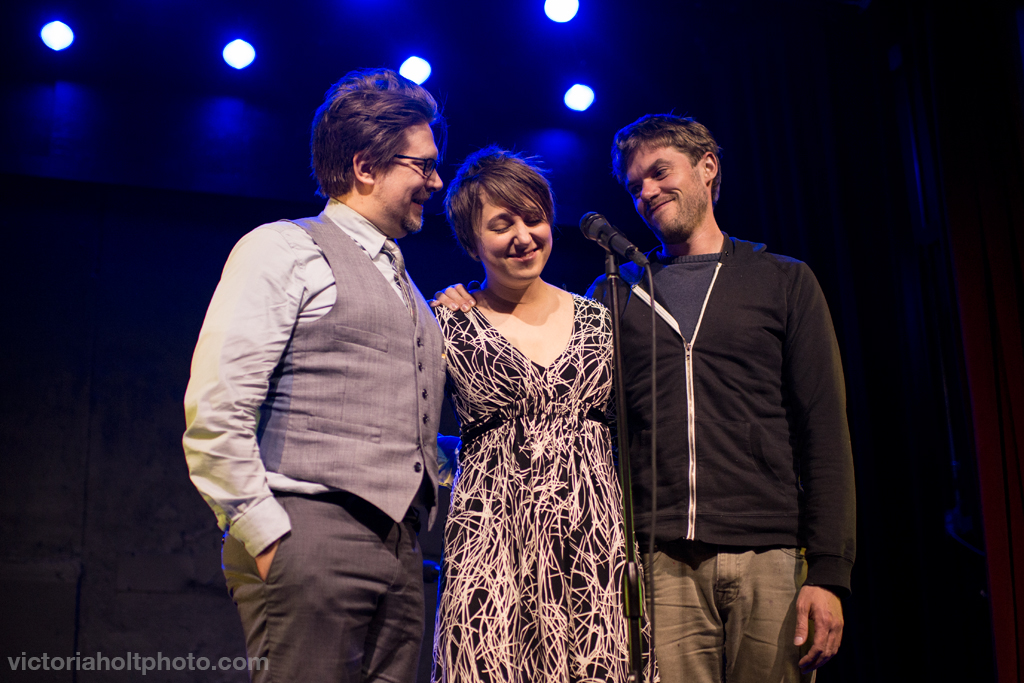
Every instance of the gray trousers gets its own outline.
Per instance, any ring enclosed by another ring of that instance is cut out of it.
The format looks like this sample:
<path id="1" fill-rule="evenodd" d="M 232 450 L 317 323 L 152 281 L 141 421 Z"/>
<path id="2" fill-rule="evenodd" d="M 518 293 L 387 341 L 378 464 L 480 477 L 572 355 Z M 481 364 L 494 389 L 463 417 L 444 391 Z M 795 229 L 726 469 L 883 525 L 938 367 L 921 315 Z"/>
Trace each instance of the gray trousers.
<path id="1" fill-rule="evenodd" d="M 277 683 L 296 681 L 307 683 L 357 683 L 376 681 L 387 683 L 410 683 L 415 680 L 423 631 L 424 604 L 422 555 L 416 534 L 418 524 L 411 515 L 398 525 L 375 507 L 350 494 L 341 492 L 312 497 L 277 495 L 289 516 L 292 529 L 280 542 L 265 582 L 259 577 L 254 560 L 239 541 L 226 534 L 223 546 L 223 566 L 228 588 L 241 616 L 249 657 L 267 657 L 268 668 L 249 672 L 253 683 Z"/>
<path id="2" fill-rule="evenodd" d="M 796 621 L 796 597 L 806 577 L 806 561 L 798 548 L 734 549 L 697 542 L 680 541 L 659 546 L 653 557 L 645 554 L 645 564 L 649 572 L 653 566 L 655 609 L 655 646 L 662 683 L 793 683 L 814 681 L 814 674 L 801 676 L 797 663 L 810 646 L 813 635 L 801 649 L 793 645 Z"/>

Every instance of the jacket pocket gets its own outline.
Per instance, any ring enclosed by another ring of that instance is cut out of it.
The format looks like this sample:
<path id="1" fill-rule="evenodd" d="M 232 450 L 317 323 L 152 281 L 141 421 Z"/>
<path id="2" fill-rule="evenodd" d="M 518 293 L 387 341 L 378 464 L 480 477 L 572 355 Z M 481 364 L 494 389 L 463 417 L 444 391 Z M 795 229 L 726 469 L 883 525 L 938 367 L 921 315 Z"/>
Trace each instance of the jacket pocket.
<path id="1" fill-rule="evenodd" d="M 668 420 L 659 423 L 657 434 L 657 481 L 659 510 L 675 510 L 685 520 L 689 497 L 689 479 L 688 475 L 689 461 L 686 426 L 686 421 Z M 634 508 L 637 514 L 646 516 L 650 506 L 652 450 L 650 429 L 632 433 L 630 455 L 632 467 L 632 479 L 634 491 Z M 668 516 L 664 516 L 661 523 L 667 523 Z"/>
<path id="2" fill-rule="evenodd" d="M 796 495 L 795 487 L 787 487 L 779 475 L 769 463 L 763 450 L 760 428 L 747 422 L 702 420 L 696 422 L 698 506 L 711 514 L 746 515 L 757 515 L 785 513 L 795 506 Z"/>
<path id="3" fill-rule="evenodd" d="M 387 337 L 367 330 L 349 327 L 344 325 L 337 324 L 332 327 L 331 333 L 332 337 L 336 340 L 374 349 L 384 353 L 388 352 L 389 345 Z"/>
<path id="4" fill-rule="evenodd" d="M 339 421 L 321 417 L 307 416 L 306 421 L 306 429 L 336 437 L 376 443 L 380 443 L 381 437 L 381 428 L 348 421 Z"/>

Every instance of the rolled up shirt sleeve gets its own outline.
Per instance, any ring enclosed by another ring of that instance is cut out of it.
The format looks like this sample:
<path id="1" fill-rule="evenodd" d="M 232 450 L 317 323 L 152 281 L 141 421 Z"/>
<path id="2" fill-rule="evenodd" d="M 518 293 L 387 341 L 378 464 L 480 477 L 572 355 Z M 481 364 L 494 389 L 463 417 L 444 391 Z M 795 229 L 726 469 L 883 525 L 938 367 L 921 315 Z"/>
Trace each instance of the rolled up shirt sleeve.
<path id="1" fill-rule="evenodd" d="M 218 525 L 243 544 L 254 557 L 291 529 L 287 513 L 273 497 L 259 452 L 256 434 L 260 408 L 267 395 L 270 378 L 285 349 L 295 325 L 311 295 L 306 283 L 305 270 L 310 260 L 322 256 L 300 228 L 293 225 L 271 224 L 252 231 L 239 241 L 230 254 L 204 320 L 192 362 L 190 379 L 185 396 L 186 429 L 183 444 L 191 479 L 216 516 Z"/>

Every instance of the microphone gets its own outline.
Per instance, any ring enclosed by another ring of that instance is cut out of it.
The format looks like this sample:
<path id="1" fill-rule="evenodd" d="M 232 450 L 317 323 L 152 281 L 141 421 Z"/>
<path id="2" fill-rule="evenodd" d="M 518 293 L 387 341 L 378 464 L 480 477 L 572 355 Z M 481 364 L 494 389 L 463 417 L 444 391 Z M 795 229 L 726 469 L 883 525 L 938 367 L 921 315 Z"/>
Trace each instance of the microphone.
<path id="1" fill-rule="evenodd" d="M 581 217 L 580 228 L 585 237 L 602 245 L 605 249 L 612 251 L 642 267 L 646 267 L 649 263 L 648 259 L 617 229 L 608 222 L 604 216 L 594 212 L 590 212 Z"/>

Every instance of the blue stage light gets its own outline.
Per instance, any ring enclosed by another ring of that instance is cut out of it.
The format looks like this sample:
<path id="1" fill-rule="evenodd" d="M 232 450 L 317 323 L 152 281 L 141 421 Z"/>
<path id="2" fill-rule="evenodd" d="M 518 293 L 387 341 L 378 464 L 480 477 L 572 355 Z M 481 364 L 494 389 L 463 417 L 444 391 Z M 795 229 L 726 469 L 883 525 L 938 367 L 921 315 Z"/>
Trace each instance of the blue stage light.
<path id="1" fill-rule="evenodd" d="M 255 50 L 250 44 L 240 39 L 236 39 L 225 46 L 222 54 L 226 63 L 236 69 L 243 69 L 252 63 L 255 58 Z"/>
<path id="2" fill-rule="evenodd" d="M 47 24 L 41 30 L 40 35 L 44 43 L 50 48 L 56 51 L 62 50 L 71 45 L 74 40 L 74 34 L 70 27 L 59 21 L 55 21 Z"/>
<path id="3" fill-rule="evenodd" d="M 429 63 L 425 60 L 416 56 L 412 56 L 405 61 L 401 66 L 399 70 L 400 75 L 420 85 L 427 80 L 431 74 L 432 69 Z"/>
<path id="4" fill-rule="evenodd" d="M 580 84 L 575 84 L 565 93 L 564 100 L 567 107 L 576 111 L 583 111 L 590 107 L 595 98 L 594 92 L 590 87 Z"/>
<path id="5" fill-rule="evenodd" d="M 567 22 L 574 18 L 577 13 L 579 8 L 579 4 L 578 0 L 546 0 L 544 7 L 546 15 L 553 21 L 561 23 Z"/>

